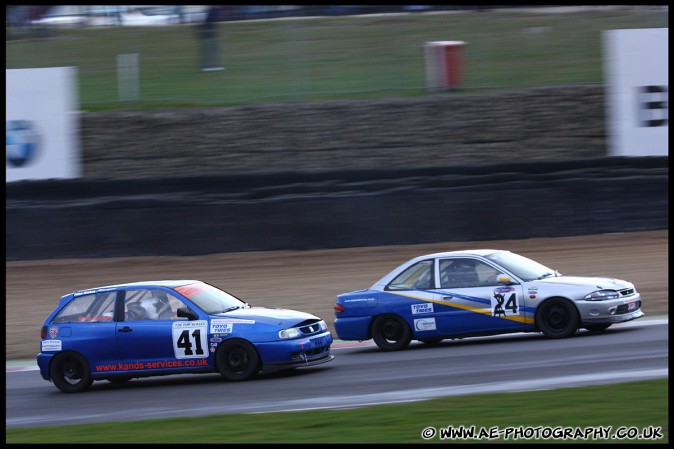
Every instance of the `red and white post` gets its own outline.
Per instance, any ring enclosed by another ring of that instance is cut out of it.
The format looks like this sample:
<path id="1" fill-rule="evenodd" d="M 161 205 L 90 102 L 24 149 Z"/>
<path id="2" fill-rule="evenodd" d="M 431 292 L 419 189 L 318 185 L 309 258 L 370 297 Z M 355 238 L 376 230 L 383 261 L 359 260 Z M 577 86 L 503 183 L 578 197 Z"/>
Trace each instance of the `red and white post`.
<path id="1" fill-rule="evenodd" d="M 434 42 L 427 42 L 425 46 L 425 59 L 426 65 L 427 87 L 435 89 L 453 89 L 459 86 L 463 81 L 463 61 L 460 49 L 468 43 L 461 41 L 436 41 Z"/>

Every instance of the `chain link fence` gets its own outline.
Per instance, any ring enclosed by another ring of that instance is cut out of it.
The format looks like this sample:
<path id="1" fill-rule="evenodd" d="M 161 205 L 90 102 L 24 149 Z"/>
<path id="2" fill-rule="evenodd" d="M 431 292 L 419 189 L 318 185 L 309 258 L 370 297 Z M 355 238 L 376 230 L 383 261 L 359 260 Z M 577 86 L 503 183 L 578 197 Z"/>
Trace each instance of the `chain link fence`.
<path id="1" fill-rule="evenodd" d="M 155 9 L 153 14 L 140 10 L 90 12 L 68 24 L 45 23 L 46 11 L 8 5 L 6 12 L 6 69 L 73 66 L 77 68 L 80 106 L 92 110 L 163 106 L 247 105 L 252 103 L 417 96 L 437 92 L 437 88 L 428 86 L 424 45 L 437 41 L 465 41 L 455 64 L 461 64 L 462 81 L 453 91 L 461 92 L 592 83 L 603 83 L 602 32 L 607 29 L 668 27 L 668 6 L 528 7 L 507 8 L 455 6 L 229 6 L 216 8 L 217 15 L 208 20 L 210 9 L 195 7 Z"/>

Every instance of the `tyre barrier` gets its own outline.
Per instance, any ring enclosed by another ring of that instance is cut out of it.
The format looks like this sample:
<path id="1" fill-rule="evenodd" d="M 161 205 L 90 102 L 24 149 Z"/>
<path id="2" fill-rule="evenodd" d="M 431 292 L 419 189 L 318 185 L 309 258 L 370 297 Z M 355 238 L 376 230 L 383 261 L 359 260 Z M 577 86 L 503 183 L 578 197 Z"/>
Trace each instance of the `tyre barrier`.
<path id="1" fill-rule="evenodd" d="M 226 252 L 317 249 L 482 240 L 520 239 L 668 229 L 668 157 L 610 157 L 567 161 L 439 167 L 424 169 L 342 171 L 319 173 L 276 173 L 251 175 L 156 178 L 125 180 L 95 179 L 24 181 L 6 184 L 6 261 L 69 258 L 93 258 L 139 256 L 190 256 Z"/>

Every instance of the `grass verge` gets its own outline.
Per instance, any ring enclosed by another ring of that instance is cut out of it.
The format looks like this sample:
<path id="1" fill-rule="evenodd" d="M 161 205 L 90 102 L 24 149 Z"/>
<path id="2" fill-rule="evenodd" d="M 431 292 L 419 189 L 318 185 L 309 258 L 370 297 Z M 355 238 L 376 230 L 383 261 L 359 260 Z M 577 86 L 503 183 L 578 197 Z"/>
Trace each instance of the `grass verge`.
<path id="1" fill-rule="evenodd" d="M 190 444 L 219 443 L 223 444 L 294 443 L 422 443 L 426 442 L 501 443 L 668 443 L 668 378 L 645 381 L 540 391 L 446 397 L 427 401 L 376 406 L 357 409 L 222 415 L 115 423 L 10 429 L 6 429 L 6 443 L 173 443 Z M 449 430 L 459 431 L 474 429 L 477 437 L 465 439 L 440 435 Z M 422 439 L 422 431 L 430 427 L 436 431 L 430 439 Z M 500 430 L 500 438 L 488 438 Z M 548 432 L 552 438 L 543 438 Z M 619 438 L 623 435 L 633 438 Z"/>

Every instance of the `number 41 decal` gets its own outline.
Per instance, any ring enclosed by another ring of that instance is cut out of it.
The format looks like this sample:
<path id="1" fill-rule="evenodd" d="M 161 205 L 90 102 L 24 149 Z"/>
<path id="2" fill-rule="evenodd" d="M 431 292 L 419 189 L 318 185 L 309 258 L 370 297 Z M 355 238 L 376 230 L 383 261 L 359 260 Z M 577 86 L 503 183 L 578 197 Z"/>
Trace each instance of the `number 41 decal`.
<path id="1" fill-rule="evenodd" d="M 492 316 L 497 317 L 503 317 L 518 314 L 519 308 L 517 296 L 514 289 L 506 287 L 504 288 L 499 288 L 495 290 L 491 301 Z"/>
<path id="2" fill-rule="evenodd" d="M 173 345 L 175 357 L 179 359 L 184 358 L 202 358 L 208 356 L 207 347 L 207 321 L 178 321 L 173 323 L 172 333 Z"/>

